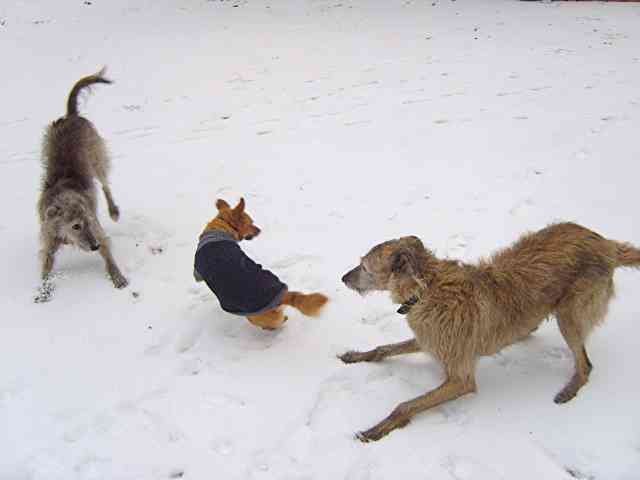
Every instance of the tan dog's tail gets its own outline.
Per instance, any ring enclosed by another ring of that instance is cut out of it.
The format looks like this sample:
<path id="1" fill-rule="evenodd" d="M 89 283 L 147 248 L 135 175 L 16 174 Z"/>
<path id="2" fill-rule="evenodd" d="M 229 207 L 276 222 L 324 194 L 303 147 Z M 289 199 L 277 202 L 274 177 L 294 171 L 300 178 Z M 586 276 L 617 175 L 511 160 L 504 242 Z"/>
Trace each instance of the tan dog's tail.
<path id="1" fill-rule="evenodd" d="M 617 258 L 619 266 L 640 268 L 640 250 L 629 243 L 615 242 L 617 249 Z"/>
<path id="2" fill-rule="evenodd" d="M 67 103 L 67 116 L 76 115 L 78 114 L 78 107 L 77 102 L 79 93 L 85 88 L 96 83 L 112 84 L 112 81 L 104 77 L 106 70 L 106 66 L 97 73 L 80 79 L 73 87 L 69 95 Z"/>
<path id="3" fill-rule="evenodd" d="M 288 305 L 293 307 L 300 311 L 303 315 L 310 316 L 317 316 L 322 308 L 328 302 L 328 297 L 320 293 L 305 294 L 298 292 L 287 292 L 284 297 L 282 303 L 284 305 Z"/>

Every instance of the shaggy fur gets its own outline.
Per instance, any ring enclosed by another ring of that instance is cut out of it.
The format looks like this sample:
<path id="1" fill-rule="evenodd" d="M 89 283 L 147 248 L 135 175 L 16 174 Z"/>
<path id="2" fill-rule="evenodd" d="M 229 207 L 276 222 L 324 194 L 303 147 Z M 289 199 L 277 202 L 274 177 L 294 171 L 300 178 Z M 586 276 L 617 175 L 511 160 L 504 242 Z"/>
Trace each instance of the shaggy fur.
<path id="1" fill-rule="evenodd" d="M 54 256 L 62 244 L 74 245 L 85 251 L 98 251 L 105 261 L 106 269 L 116 288 L 124 288 L 128 283 L 113 259 L 107 238 L 97 218 L 97 197 L 94 177 L 100 181 L 108 206 L 110 217 L 117 222 L 120 211 L 114 201 L 108 182 L 110 162 L 104 142 L 90 121 L 78 115 L 77 100 L 81 91 L 96 83 L 111 83 L 104 75 L 104 69 L 96 74 L 82 78 L 73 87 L 68 98 L 66 116 L 54 121 L 48 128 L 44 136 L 42 161 L 44 170 L 40 196 L 37 207 L 41 226 L 41 253 L 42 259 L 41 272 L 42 280 L 47 283 L 54 264 Z M 49 284 L 35 300 L 39 302 L 48 300 L 51 288 Z"/>
<path id="2" fill-rule="evenodd" d="M 388 290 L 394 303 L 399 303 L 416 338 L 401 343 L 382 346 L 367 352 L 347 352 L 339 357 L 345 362 L 378 361 L 390 356 L 421 351 L 432 355 L 444 366 L 446 381 L 435 390 L 400 405 L 384 420 L 372 428 L 357 435 L 364 441 L 378 440 L 394 429 L 406 425 L 415 414 L 444 402 L 476 390 L 474 370 L 478 357 L 493 354 L 527 336 L 547 317 L 554 315 L 560 330 L 574 357 L 575 371 L 569 382 L 555 397 L 555 403 L 563 403 L 572 399 L 588 379 L 592 366 L 585 349 L 585 340 L 594 327 L 604 320 L 610 300 L 614 294 L 613 275 L 616 267 L 640 267 L 640 250 L 628 244 L 609 240 L 594 232 L 573 223 L 560 223 L 521 237 L 515 244 L 474 265 L 439 259 L 416 237 L 407 237 L 383 243 L 373 248 L 362 260 L 360 264 L 343 277 L 344 284 L 362 294 L 374 290 Z"/>
<path id="3" fill-rule="evenodd" d="M 329 299 L 321 293 L 306 294 L 290 291 L 284 295 L 281 305 L 271 310 L 261 314 L 247 317 L 250 323 L 267 330 L 274 330 L 279 328 L 289 319 L 284 313 L 284 306 L 291 306 L 307 316 L 317 316 Z M 261 229 L 253 224 L 253 219 L 245 212 L 245 202 L 242 197 L 237 206 L 232 209 L 225 200 L 218 199 L 216 203 L 217 215 L 206 226 L 201 236 L 208 232 L 216 230 L 223 231 L 229 234 L 238 241 L 245 240 L 251 240 L 261 233 Z"/>

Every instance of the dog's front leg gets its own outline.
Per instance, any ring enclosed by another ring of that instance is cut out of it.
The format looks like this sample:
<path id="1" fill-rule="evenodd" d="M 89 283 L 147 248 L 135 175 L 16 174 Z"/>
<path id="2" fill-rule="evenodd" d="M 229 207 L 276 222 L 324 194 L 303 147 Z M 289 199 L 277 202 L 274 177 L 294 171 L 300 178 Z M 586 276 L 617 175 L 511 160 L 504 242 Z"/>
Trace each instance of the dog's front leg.
<path id="1" fill-rule="evenodd" d="M 428 409 L 461 396 L 475 391 L 475 382 L 472 378 L 468 380 L 456 380 L 449 378 L 439 387 L 425 394 L 403 403 L 399 404 L 388 417 L 370 429 L 356 434 L 356 437 L 363 442 L 377 441 L 397 428 L 405 427 L 414 415 Z"/>
<path id="2" fill-rule="evenodd" d="M 61 243 L 57 239 L 45 241 L 41 253 L 41 277 L 42 283 L 38 289 L 38 293 L 34 299 L 35 303 L 43 303 L 50 300 L 54 290 L 55 286 L 51 278 L 51 272 L 53 268 L 55 259 L 55 253 L 59 250 Z"/>
<path id="3" fill-rule="evenodd" d="M 337 357 L 345 363 L 370 362 L 378 362 L 388 357 L 419 352 L 421 350 L 416 340 L 414 339 L 409 340 L 397 343 L 379 346 L 371 350 L 363 352 L 355 351 L 349 351 Z"/>
<path id="4" fill-rule="evenodd" d="M 126 287 L 128 285 L 128 281 L 121 272 L 118 267 L 111 253 L 108 239 L 105 238 L 101 243 L 99 251 L 101 255 L 105 262 L 106 269 L 115 287 L 119 289 Z"/>
<path id="5" fill-rule="evenodd" d="M 61 243 L 58 239 L 54 239 L 50 240 L 48 239 L 43 241 L 43 247 L 41 251 L 41 278 L 43 281 L 48 279 L 51 272 L 54 266 L 55 256 L 61 245 Z"/>

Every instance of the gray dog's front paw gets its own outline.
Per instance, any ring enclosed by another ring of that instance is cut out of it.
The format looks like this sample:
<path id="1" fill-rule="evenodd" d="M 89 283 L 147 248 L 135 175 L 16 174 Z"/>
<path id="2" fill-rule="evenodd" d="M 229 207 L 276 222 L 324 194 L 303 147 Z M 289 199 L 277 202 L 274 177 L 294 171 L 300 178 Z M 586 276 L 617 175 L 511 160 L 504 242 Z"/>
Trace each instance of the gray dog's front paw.
<path id="1" fill-rule="evenodd" d="M 45 303 L 50 301 L 53 295 L 49 294 L 38 293 L 34 298 L 34 303 Z"/>
<path id="2" fill-rule="evenodd" d="M 119 274 L 116 274 L 112 275 L 112 280 L 115 287 L 115 288 L 120 289 L 125 288 L 129 283 L 127 279 L 121 274 L 117 273 Z"/>
<path id="3" fill-rule="evenodd" d="M 117 222 L 119 220 L 120 216 L 120 211 L 118 207 L 116 206 L 112 206 L 114 207 L 109 207 L 109 214 L 111 218 L 114 222 Z"/>
<path id="4" fill-rule="evenodd" d="M 34 303 L 45 303 L 51 300 L 53 295 L 55 288 L 54 284 L 49 280 L 45 280 L 42 284 L 38 289 L 38 293 L 34 298 Z"/>

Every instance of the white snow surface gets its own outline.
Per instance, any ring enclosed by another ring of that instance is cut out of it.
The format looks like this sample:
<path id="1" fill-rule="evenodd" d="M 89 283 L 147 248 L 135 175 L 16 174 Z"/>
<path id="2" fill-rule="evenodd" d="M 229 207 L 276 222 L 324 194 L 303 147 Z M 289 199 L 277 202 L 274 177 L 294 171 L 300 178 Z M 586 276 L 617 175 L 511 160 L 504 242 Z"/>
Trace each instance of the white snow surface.
<path id="1" fill-rule="evenodd" d="M 617 294 L 606 323 L 592 334 L 587 347 L 595 367 L 589 383 L 565 406 L 551 401 L 573 372 L 572 359 L 553 319 L 525 341 L 480 361 L 477 371 L 478 392 L 417 416 L 408 426 L 371 445 L 356 441 L 353 433 L 373 426 L 399 404 L 440 384 L 442 369 L 425 354 L 408 355 L 376 364 L 343 365 L 335 354 L 411 338 L 409 328 L 385 294 L 361 298 L 341 285 L 340 278 L 374 244 L 411 233 L 441 255 L 473 261 L 554 220 L 574 220 L 611 238 L 640 243 L 638 176 L 640 172 L 640 6 L 635 4 L 521 2 L 509 0 L 248 0 L 226 1 L 182 0 L 4 0 L 0 6 L 0 179 L 0 254 L 4 273 L 0 277 L 0 480 L 323 479 L 537 480 L 542 479 L 637 480 L 640 476 L 640 273 L 616 272 Z M 104 66 L 115 83 L 83 96 L 81 109 L 107 140 L 113 159 L 112 189 L 123 214 L 118 224 L 110 221 L 101 197 L 100 216 L 130 287 L 114 290 L 98 256 L 64 249 L 56 260 L 57 288 L 49 304 L 32 302 L 39 283 L 37 201 L 40 174 L 39 151 L 44 126 L 63 114 L 67 94 L 75 80 Z M 222 311 L 210 290 L 192 280 L 193 249 L 219 195 L 234 203 L 241 195 L 263 234 L 244 249 L 297 290 L 326 292 L 332 300 L 320 318 L 310 320 L 291 310 L 285 329 L 271 334 Z"/>

